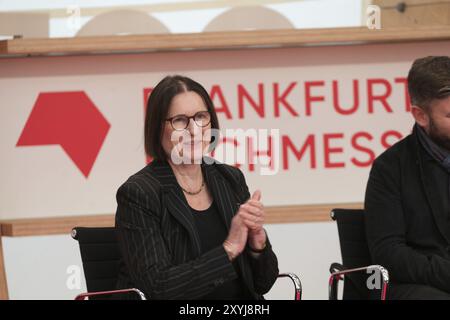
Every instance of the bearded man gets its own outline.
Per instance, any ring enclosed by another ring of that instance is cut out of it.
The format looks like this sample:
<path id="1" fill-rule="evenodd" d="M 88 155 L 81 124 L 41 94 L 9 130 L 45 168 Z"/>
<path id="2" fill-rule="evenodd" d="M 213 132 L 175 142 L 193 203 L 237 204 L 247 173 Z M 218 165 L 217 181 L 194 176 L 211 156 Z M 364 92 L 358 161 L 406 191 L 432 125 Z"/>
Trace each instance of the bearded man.
<path id="1" fill-rule="evenodd" d="M 365 200 L 365 219 L 367 239 L 373 263 L 381 265 L 388 269 L 390 277 L 390 285 L 386 296 L 391 299 L 450 299 L 450 137 L 450 56 L 432 56 L 415 60 L 408 74 L 408 87 L 415 123 L 412 134 L 385 151 L 374 162 L 367 185 Z"/>

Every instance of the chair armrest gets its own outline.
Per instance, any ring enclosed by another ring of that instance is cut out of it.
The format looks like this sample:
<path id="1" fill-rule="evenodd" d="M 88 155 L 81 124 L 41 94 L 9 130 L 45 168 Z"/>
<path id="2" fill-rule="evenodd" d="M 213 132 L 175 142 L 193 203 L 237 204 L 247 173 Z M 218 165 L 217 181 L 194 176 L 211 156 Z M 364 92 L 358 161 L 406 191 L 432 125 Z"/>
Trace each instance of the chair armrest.
<path id="1" fill-rule="evenodd" d="M 84 300 L 89 297 L 92 297 L 106 295 L 111 295 L 116 294 L 133 292 L 137 293 L 140 298 L 140 300 L 146 300 L 146 298 L 144 294 L 139 290 L 135 288 L 131 288 L 129 289 L 122 289 L 118 290 L 106 291 L 93 292 L 89 293 L 90 292 L 80 294 L 75 297 L 75 300 Z"/>
<path id="2" fill-rule="evenodd" d="M 282 273 L 278 275 L 278 278 L 290 278 L 294 285 L 295 291 L 294 296 L 294 300 L 301 300 L 302 292 L 302 285 L 300 279 L 296 274 L 292 273 Z"/>
<path id="3" fill-rule="evenodd" d="M 381 295 L 380 299 L 385 301 L 386 297 L 386 293 L 389 281 L 389 274 L 387 269 L 380 265 L 372 265 L 356 268 L 351 269 L 347 269 L 342 265 L 337 263 L 333 263 L 330 267 L 330 272 L 331 274 L 329 280 L 329 300 L 337 300 L 338 281 L 343 279 L 343 277 L 347 274 L 364 271 L 376 269 L 381 274 L 382 278 L 382 282 L 383 282 L 381 290 Z"/>

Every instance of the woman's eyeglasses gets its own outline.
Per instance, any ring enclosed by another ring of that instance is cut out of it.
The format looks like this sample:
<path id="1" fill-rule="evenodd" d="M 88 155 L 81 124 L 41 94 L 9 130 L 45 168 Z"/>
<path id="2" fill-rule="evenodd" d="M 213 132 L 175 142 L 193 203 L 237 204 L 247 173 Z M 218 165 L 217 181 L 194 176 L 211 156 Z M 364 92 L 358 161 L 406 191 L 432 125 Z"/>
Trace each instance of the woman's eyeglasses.
<path id="1" fill-rule="evenodd" d="M 196 113 L 192 116 L 182 115 L 177 115 L 173 117 L 167 119 L 165 120 L 170 122 L 173 129 L 177 131 L 181 131 L 186 129 L 189 125 L 190 119 L 193 119 L 196 125 L 200 127 L 205 127 L 209 125 L 211 121 L 211 117 L 209 111 L 201 111 Z"/>

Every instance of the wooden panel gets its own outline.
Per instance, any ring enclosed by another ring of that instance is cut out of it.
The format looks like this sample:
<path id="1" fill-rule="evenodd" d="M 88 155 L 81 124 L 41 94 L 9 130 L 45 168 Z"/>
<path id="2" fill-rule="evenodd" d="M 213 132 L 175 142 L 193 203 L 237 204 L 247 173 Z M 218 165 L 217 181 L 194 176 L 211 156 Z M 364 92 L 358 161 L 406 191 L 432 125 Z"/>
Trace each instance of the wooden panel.
<path id="1" fill-rule="evenodd" d="M 8 49 L 8 42 L 7 40 L 4 40 L 0 41 L 0 54 L 2 53 L 6 53 Z"/>
<path id="2" fill-rule="evenodd" d="M 415 27 L 420 26 L 441 26 L 446 25 L 449 29 L 450 21 L 450 0 L 437 1 L 421 0 L 409 0 L 403 1 L 406 5 L 405 11 L 403 12 L 398 11 L 396 7 L 400 1 L 396 0 L 374 0 L 373 4 L 379 5 L 381 10 L 381 22 L 382 28 L 388 27 L 405 26 Z"/>
<path id="3" fill-rule="evenodd" d="M 6 274 L 5 269 L 3 251 L 2 242 L 2 238 L 1 227 L 0 229 L 0 300 L 8 300 L 8 292 Z"/>
<path id="4" fill-rule="evenodd" d="M 317 222 L 322 222 L 331 221 L 330 214 L 331 210 L 335 208 L 362 209 L 364 204 L 360 203 L 342 203 L 340 204 L 309 205 L 286 206 L 270 207 L 266 207 L 267 217 L 266 219 L 268 224 L 285 223 L 294 223 Z"/>
<path id="5" fill-rule="evenodd" d="M 92 226 L 105 227 L 114 225 L 114 215 L 110 214 L 106 215 L 79 216 L 65 217 L 43 218 L 27 219 L 7 220 L 1 221 L 1 230 L 3 235 L 12 237 L 23 236 L 33 236 L 57 234 L 69 234 L 72 228 L 76 226 Z M 364 204 L 358 203 L 346 203 L 342 204 L 308 205 L 288 206 L 275 206 L 266 208 L 267 216 L 267 223 L 271 224 L 282 223 L 295 223 L 331 221 L 329 216 L 331 209 L 338 207 L 343 208 L 362 208 Z"/>
<path id="6" fill-rule="evenodd" d="M 107 214 L 105 215 L 77 216 L 65 217 L 42 218 L 24 219 L 8 220 L 0 221 L 3 236 L 9 236 L 13 237 L 20 236 L 33 236 L 59 234 L 70 234 L 73 227 L 78 226 L 95 227 L 93 226 L 99 227 L 114 226 L 114 215 Z"/>
<path id="7" fill-rule="evenodd" d="M 398 42 L 450 40 L 450 28 L 444 26 L 416 27 L 412 28 L 408 27 L 384 28 L 380 30 L 370 30 L 364 27 L 352 28 L 306 29 L 272 30 L 239 31 L 229 32 L 210 32 L 186 34 L 173 34 L 106 36 L 66 38 L 38 39 L 16 39 L 0 41 L 0 57 L 45 55 L 76 54 L 124 53 L 178 50 L 200 50 L 275 47 L 287 47 L 317 45 L 336 45 L 370 43 L 385 43 Z"/>
<path id="8" fill-rule="evenodd" d="M 408 6 L 412 7 L 417 6 L 432 6 L 438 4 L 443 4 L 450 3 L 450 0 L 437 0 L 433 1 L 427 0 L 405 0 L 401 1 L 397 0 L 371 0 L 372 4 L 374 4 L 378 5 L 383 8 L 392 8 L 396 7 L 399 3 L 404 3 Z"/>

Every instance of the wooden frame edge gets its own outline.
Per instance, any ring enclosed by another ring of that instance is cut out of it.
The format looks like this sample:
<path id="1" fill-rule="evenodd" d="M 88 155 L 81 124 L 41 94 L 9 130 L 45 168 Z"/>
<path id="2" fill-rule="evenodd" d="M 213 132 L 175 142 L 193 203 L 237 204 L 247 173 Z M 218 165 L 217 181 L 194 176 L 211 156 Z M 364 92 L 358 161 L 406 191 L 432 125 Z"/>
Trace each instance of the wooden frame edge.
<path id="1" fill-rule="evenodd" d="M 88 226 L 105 227 L 114 225 L 114 214 L 103 214 L 101 215 L 78 216 L 62 217 L 38 218 L 7 220 L 1 221 L 1 232 L 3 236 L 15 237 L 22 236 L 34 236 L 60 234 L 69 234 L 72 228 L 76 226 Z M 331 221 L 329 214 L 332 209 L 337 207 L 346 208 L 363 208 L 363 203 L 343 203 L 339 204 L 301 205 L 279 206 L 266 207 L 267 216 L 266 220 L 268 224 L 318 222 Z"/>
<path id="2" fill-rule="evenodd" d="M 450 28 L 446 26 L 423 26 L 421 27 L 396 27 L 373 30 L 363 27 L 299 29 L 264 30 L 170 34 L 124 35 L 78 37 L 68 38 L 23 38 L 0 41 L 0 57 L 53 55 L 130 53 L 196 50 L 212 50 L 235 49 L 289 47 L 320 45 L 337 45 L 383 43 L 422 41 L 441 41 L 450 39 Z"/>
<path id="3" fill-rule="evenodd" d="M 0 221 L 1 225 L 2 235 L 11 237 L 26 236 L 57 235 L 55 234 L 69 234 L 74 226 L 99 227 L 114 226 L 114 215 L 110 214 L 102 214 L 100 215 L 78 216 L 59 217 L 39 218 L 16 219 Z"/>
<path id="4" fill-rule="evenodd" d="M 1 225 L 0 226 L 0 300 L 7 300 L 9 299 L 7 281 L 5 267 L 4 259 L 2 242 L 2 238 Z"/>

